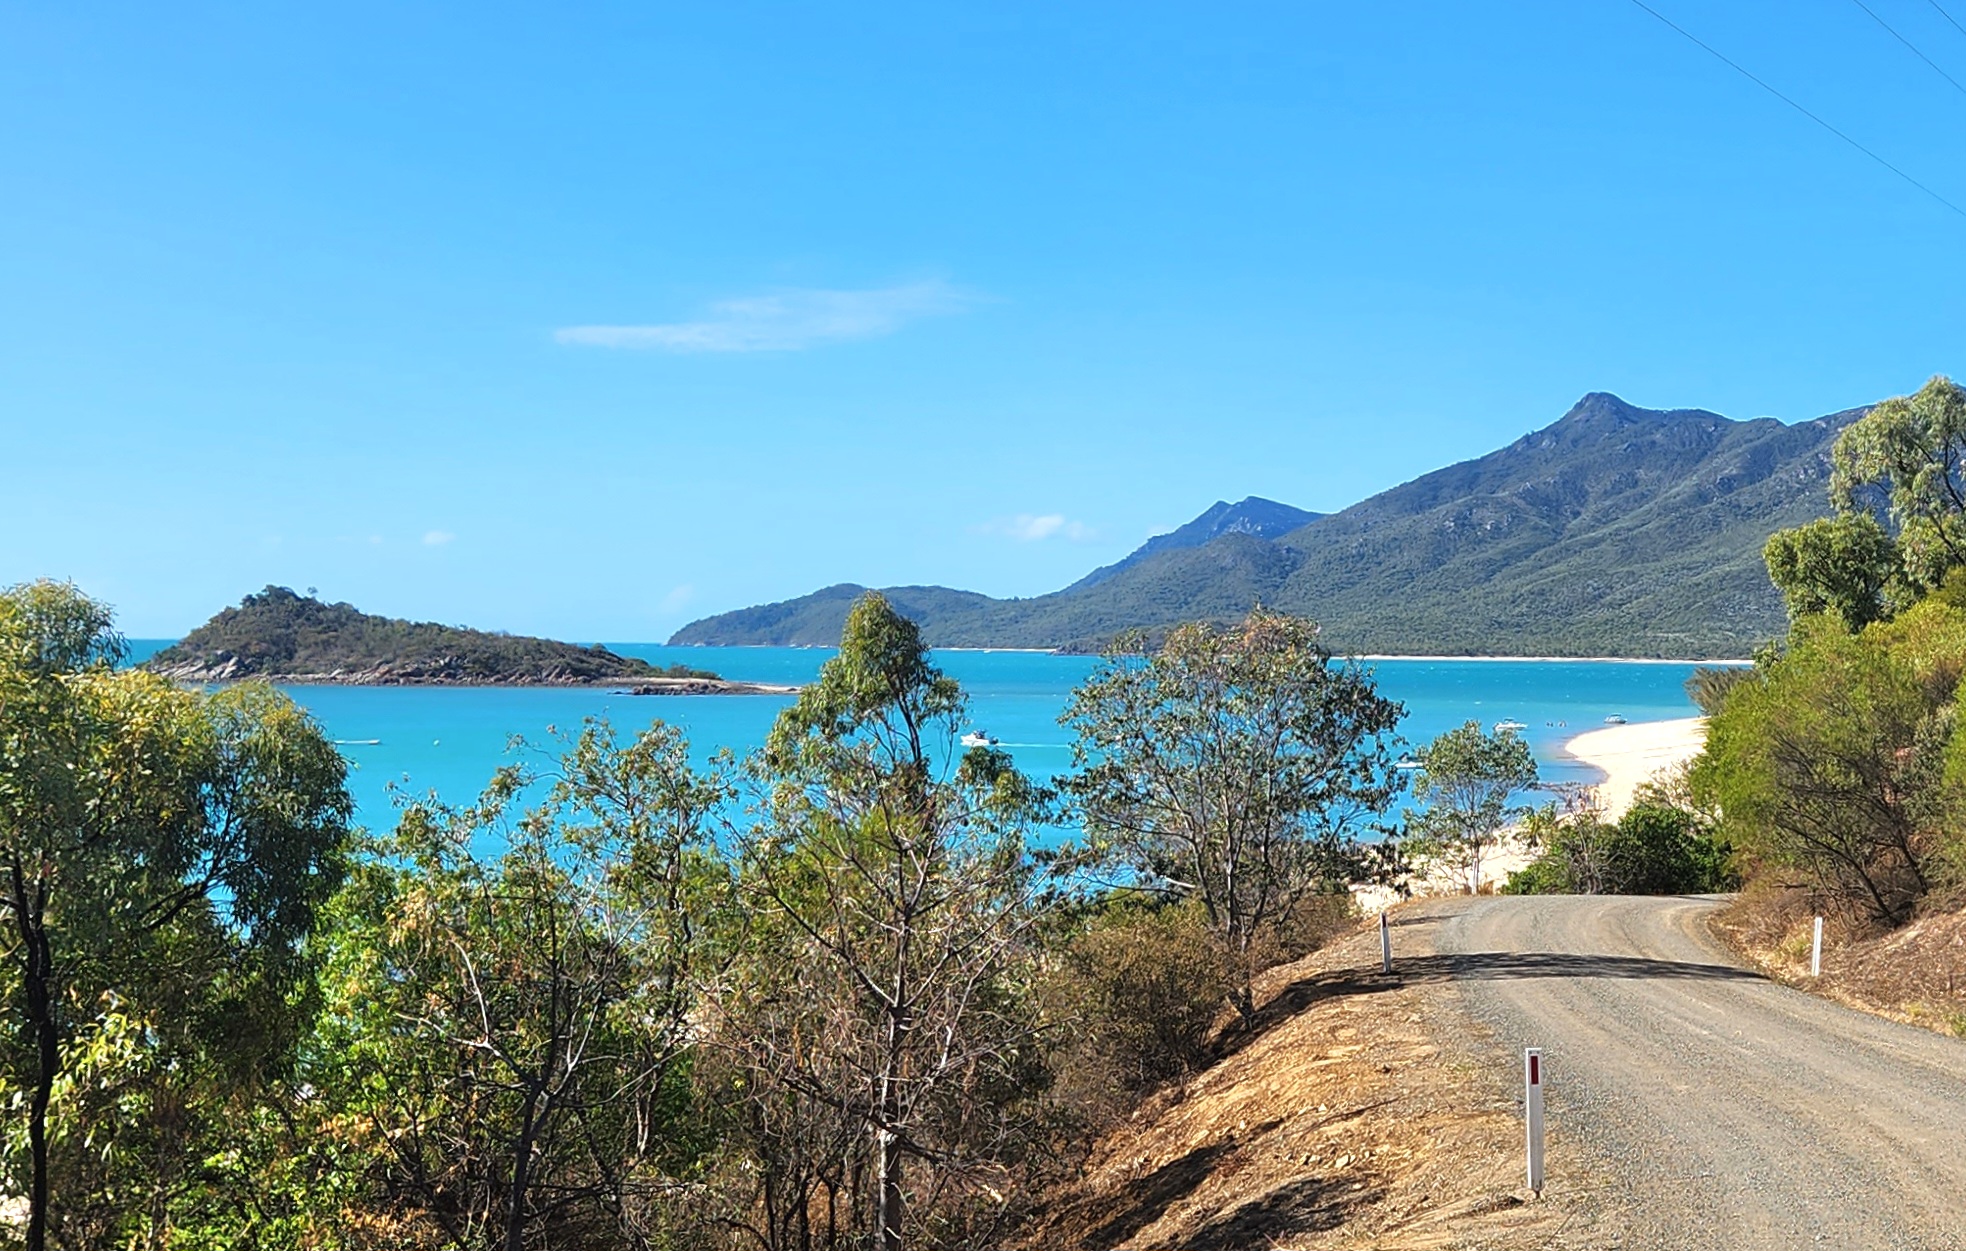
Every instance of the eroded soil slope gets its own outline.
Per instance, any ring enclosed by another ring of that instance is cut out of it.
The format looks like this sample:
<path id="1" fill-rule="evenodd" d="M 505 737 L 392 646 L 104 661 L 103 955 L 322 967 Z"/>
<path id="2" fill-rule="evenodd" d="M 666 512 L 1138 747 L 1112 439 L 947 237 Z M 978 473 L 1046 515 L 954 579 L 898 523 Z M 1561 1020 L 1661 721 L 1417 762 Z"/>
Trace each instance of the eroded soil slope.
<path id="1" fill-rule="evenodd" d="M 1260 1026 L 1184 1089 L 1150 1102 L 1098 1146 L 1079 1185 L 1053 1196 L 1027 1245 L 1032 1248 L 1182 1248 L 1191 1251 L 1240 1251 L 1244 1248 L 1507 1248 L 1616 1246 L 1596 1233 L 1601 1221 L 1576 1198 L 1593 1190 L 1560 1134 L 1551 1140 L 1549 1197 L 1525 1203 L 1516 1060 L 1464 1010 L 1449 973 L 1430 952 L 1431 911 L 1444 905 L 1422 903 L 1397 912 L 1395 976 L 1380 976 L 1376 926 L 1268 976 Z"/>

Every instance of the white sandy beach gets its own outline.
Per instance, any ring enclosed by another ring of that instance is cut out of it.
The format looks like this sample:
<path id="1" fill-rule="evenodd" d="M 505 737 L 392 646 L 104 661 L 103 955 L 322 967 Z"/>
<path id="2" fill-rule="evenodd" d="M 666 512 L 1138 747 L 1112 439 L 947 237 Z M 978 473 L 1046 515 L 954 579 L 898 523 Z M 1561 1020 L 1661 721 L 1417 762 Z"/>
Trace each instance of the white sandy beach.
<path id="1" fill-rule="evenodd" d="M 1637 788 L 1660 772 L 1688 761 L 1700 752 L 1704 742 L 1705 720 L 1704 716 L 1610 727 L 1581 734 L 1565 743 L 1566 751 L 1574 758 L 1603 772 L 1607 776 L 1596 786 L 1596 796 L 1605 820 L 1614 821 L 1629 808 Z"/>
<path id="2" fill-rule="evenodd" d="M 1705 718 L 1696 717 L 1609 727 L 1580 734 L 1565 743 L 1566 753 L 1606 775 L 1596 786 L 1596 798 L 1604 820 L 1615 821 L 1629 808 L 1637 788 L 1663 770 L 1676 766 L 1696 756 L 1704 744 Z M 1483 858 L 1480 878 L 1484 886 L 1499 887 L 1510 874 L 1527 866 L 1537 854 L 1509 830 Z M 1406 890 L 1415 896 L 1465 894 L 1469 883 L 1456 874 L 1437 868 L 1428 874 L 1407 878 Z M 1390 906 L 1402 896 L 1395 888 L 1378 886 L 1353 888 L 1361 910 L 1369 915 Z"/>

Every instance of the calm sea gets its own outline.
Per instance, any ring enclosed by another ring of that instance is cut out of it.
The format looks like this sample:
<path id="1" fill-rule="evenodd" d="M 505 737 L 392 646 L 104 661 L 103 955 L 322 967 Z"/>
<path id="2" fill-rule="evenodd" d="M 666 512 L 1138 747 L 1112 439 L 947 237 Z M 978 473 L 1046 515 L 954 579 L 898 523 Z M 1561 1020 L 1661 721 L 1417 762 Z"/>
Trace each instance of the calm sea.
<path id="1" fill-rule="evenodd" d="M 633 696 L 601 688 L 441 688 L 296 686 L 287 692 L 315 715 L 351 762 L 350 782 L 363 821 L 377 827 L 392 820 L 391 784 L 416 794 L 433 791 L 452 803 L 471 799 L 498 765 L 512 760 L 507 745 L 514 735 L 544 741 L 554 728 L 575 730 L 587 716 L 605 716 L 626 734 L 660 718 L 684 729 L 699 757 L 726 747 L 741 753 L 759 746 L 788 696 Z M 1618 714 L 1634 722 L 1695 715 L 1683 685 L 1693 665 L 1580 661 L 1453 661 L 1383 660 L 1368 662 L 1383 692 L 1407 705 L 1402 737 L 1416 745 L 1470 718 L 1489 724 L 1508 718 L 1523 722 L 1546 781 L 1590 780 L 1595 774 L 1562 753 L 1564 741 Z M 1068 735 L 1056 722 L 1072 688 L 1096 666 L 1095 658 L 1016 652 L 936 652 L 936 662 L 960 682 L 971 699 L 971 725 L 995 735 L 1027 773 L 1046 779 L 1070 767 Z M 652 644 L 609 644 L 615 651 L 663 665 L 681 663 L 740 680 L 795 684 L 811 680 L 832 652 L 823 649 L 675 648 Z M 165 641 L 132 640 L 132 660 L 141 661 Z"/>

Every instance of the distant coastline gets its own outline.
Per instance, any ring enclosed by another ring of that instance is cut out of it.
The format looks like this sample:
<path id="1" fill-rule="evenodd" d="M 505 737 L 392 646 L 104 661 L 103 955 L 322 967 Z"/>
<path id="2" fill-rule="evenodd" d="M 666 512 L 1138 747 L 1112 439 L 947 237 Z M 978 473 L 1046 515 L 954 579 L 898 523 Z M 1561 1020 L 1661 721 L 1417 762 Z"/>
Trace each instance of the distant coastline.
<path id="1" fill-rule="evenodd" d="M 1684 658 L 1597 656 L 1555 656 L 1541 655 L 1519 656 L 1493 655 L 1425 655 L 1361 654 L 1349 658 L 1364 661 L 1390 661 L 1466 662 L 1601 663 L 1657 665 L 1745 666 L 1754 663 L 1749 659 L 1711 658 L 1696 659 Z"/>

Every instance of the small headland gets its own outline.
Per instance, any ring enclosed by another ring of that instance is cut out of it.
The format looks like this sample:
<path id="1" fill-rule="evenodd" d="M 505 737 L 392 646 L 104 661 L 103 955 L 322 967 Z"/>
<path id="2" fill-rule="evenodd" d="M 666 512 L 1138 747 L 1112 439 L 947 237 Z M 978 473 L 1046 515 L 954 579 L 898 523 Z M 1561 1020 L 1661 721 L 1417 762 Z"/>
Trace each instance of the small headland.
<path id="1" fill-rule="evenodd" d="M 145 663 L 146 668 L 173 681 L 207 685 L 255 679 L 279 683 L 379 686 L 618 686 L 635 695 L 787 694 L 795 687 L 729 681 L 714 672 L 677 665 L 664 668 L 593 645 L 586 646 L 533 637 L 365 614 L 346 603 L 327 603 L 282 587 L 270 586 L 218 615 Z"/>

